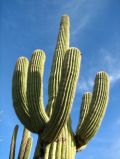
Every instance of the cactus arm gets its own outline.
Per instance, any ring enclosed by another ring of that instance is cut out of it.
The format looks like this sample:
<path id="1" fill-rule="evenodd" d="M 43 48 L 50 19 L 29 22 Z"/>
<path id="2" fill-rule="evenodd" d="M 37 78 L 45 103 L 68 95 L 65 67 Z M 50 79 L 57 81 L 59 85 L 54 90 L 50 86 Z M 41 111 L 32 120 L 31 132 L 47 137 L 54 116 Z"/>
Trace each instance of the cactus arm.
<path id="1" fill-rule="evenodd" d="M 53 63 L 52 65 L 51 72 L 49 80 L 48 91 L 49 98 L 47 107 L 46 111 L 47 109 L 47 113 L 50 117 L 52 113 L 52 112 L 54 108 L 53 107 L 55 102 L 56 96 L 57 98 L 58 89 L 61 77 L 62 64 L 63 62 L 66 50 L 69 48 L 69 18 L 66 14 L 65 16 L 62 16 L 60 26 L 60 30 L 58 35 L 56 47 L 55 52 L 53 59 Z"/>
<path id="2" fill-rule="evenodd" d="M 24 129 L 22 139 L 19 152 L 18 159 L 23 159 L 23 158 L 25 151 L 28 140 L 28 139 L 30 136 L 30 131 L 25 128 Z"/>
<path id="3" fill-rule="evenodd" d="M 28 79 L 27 96 L 29 109 L 31 117 L 31 120 L 34 121 L 35 128 L 37 133 L 40 133 L 41 128 L 44 127 L 45 124 L 49 119 L 45 111 L 43 101 L 43 72 L 44 68 L 45 56 L 44 52 L 40 50 L 35 50 L 32 56 L 29 67 L 28 72 Z"/>
<path id="4" fill-rule="evenodd" d="M 75 136 L 76 142 L 76 147 L 79 148 L 84 145 L 88 143 L 96 133 L 99 128 L 105 113 L 108 101 L 109 93 L 109 79 L 108 75 L 104 72 L 100 72 L 96 75 L 95 82 L 93 92 L 92 99 L 91 101 L 89 110 L 87 115 L 83 123 L 80 128 L 77 132 Z"/>
<path id="5" fill-rule="evenodd" d="M 81 59 L 81 55 L 79 50 L 75 48 L 70 48 L 65 55 L 65 58 L 63 64 L 61 80 L 56 101 L 54 110 L 50 120 L 46 125 L 46 126 L 41 136 L 44 141 L 49 142 L 55 141 L 58 137 L 63 127 L 67 122 L 69 118 L 71 107 L 74 97 L 76 86 L 79 74 L 80 64 Z"/>
<path id="6" fill-rule="evenodd" d="M 32 138 L 30 136 L 27 141 L 27 143 L 25 149 L 24 155 L 22 159 L 29 159 L 32 145 Z"/>
<path id="7" fill-rule="evenodd" d="M 20 57 L 16 63 L 13 76 L 12 85 L 12 89 L 13 103 L 15 111 L 17 115 L 20 120 L 25 126 L 26 127 L 30 129 L 31 130 L 30 117 L 28 108 L 27 103 L 26 90 L 28 89 L 26 88 L 27 82 L 27 77 L 28 67 L 29 63 L 27 58 L 23 57 Z"/>
<path id="8" fill-rule="evenodd" d="M 14 159 L 15 157 L 15 153 L 16 139 L 18 131 L 18 125 L 16 125 L 14 129 L 11 142 L 10 149 L 9 159 Z"/>
<path id="9" fill-rule="evenodd" d="M 86 118 L 90 108 L 90 105 L 92 97 L 92 93 L 88 92 L 87 92 L 83 95 L 82 100 L 80 112 L 79 123 L 77 127 L 76 134 L 79 134 L 80 133 L 80 129 L 82 125 L 84 122 L 85 118 Z M 85 147 L 86 149 L 86 145 L 82 146 L 81 148 L 81 145 L 78 149 L 77 147 L 77 151 L 80 151 L 84 149 Z"/>
<path id="10" fill-rule="evenodd" d="M 92 93 L 88 92 L 87 92 L 83 95 L 82 100 L 82 102 L 80 111 L 80 115 L 78 128 L 79 130 L 86 117 L 89 111 L 91 101 L 92 97 Z"/>
<path id="11" fill-rule="evenodd" d="M 79 131 L 87 115 L 89 111 L 91 101 L 92 95 L 90 92 L 87 92 L 83 95 L 82 100 L 80 112 L 79 123 L 77 127 L 76 134 L 80 132 Z"/>

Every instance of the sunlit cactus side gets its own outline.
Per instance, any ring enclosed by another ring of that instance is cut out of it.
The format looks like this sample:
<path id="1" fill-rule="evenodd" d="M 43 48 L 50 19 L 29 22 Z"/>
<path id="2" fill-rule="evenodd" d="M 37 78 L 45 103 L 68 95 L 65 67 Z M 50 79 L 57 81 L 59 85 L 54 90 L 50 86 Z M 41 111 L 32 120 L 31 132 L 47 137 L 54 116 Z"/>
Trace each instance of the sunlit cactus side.
<path id="1" fill-rule="evenodd" d="M 18 125 L 16 125 L 13 132 L 11 143 L 10 148 L 9 159 L 14 159 L 15 157 L 15 151 L 16 141 L 18 130 Z"/>
<path id="2" fill-rule="evenodd" d="M 19 159 L 23 159 L 23 157 L 25 153 L 28 153 L 29 154 L 27 149 L 30 149 L 26 147 L 30 147 L 29 145 L 31 145 L 30 142 L 32 139 L 31 139 L 30 135 L 31 134 L 30 131 L 25 128 L 24 129 L 23 131 L 22 141 L 21 141 L 20 150 L 19 151 L 18 157 Z M 29 141 L 30 140 L 30 141 Z M 29 141 L 29 142 L 28 141 Z M 26 150 L 27 150 L 27 151 Z"/>
<path id="3" fill-rule="evenodd" d="M 30 154 L 32 146 L 32 138 L 29 137 L 26 144 L 24 154 L 22 159 L 29 159 L 30 158 Z"/>
<path id="4" fill-rule="evenodd" d="M 99 128 L 101 123 L 104 116 L 107 105 L 109 96 L 109 78 L 107 74 L 103 71 L 97 73 L 94 84 L 93 93 L 88 92 L 84 94 L 82 99 L 79 123 L 75 134 L 72 129 L 71 119 L 70 115 L 73 101 L 74 99 L 77 82 L 79 76 L 81 60 L 82 55 L 79 49 L 69 46 L 70 32 L 70 24 L 69 17 L 66 15 L 61 17 L 60 28 L 58 35 L 57 42 L 53 59 L 53 62 L 50 74 L 48 86 L 48 103 L 45 110 L 43 95 L 43 81 L 44 63 L 46 58 L 45 53 L 41 50 L 36 49 L 33 53 L 30 61 L 25 57 L 21 57 L 17 60 L 14 71 L 13 78 L 12 89 L 13 99 L 13 103 L 15 111 L 18 117 L 24 126 L 29 130 L 33 132 L 38 134 L 38 140 L 37 145 L 35 150 L 34 159 L 42 158 L 43 159 L 74 159 L 77 151 L 81 151 L 87 146 L 89 142 L 96 133 Z"/>
<path id="5" fill-rule="evenodd" d="M 24 129 L 22 139 L 20 147 L 18 157 L 16 158 L 21 159 L 29 159 L 32 145 L 32 138 L 30 136 L 30 131 L 25 128 Z M 16 142 L 17 138 L 18 129 L 18 125 L 16 125 L 13 132 L 11 143 L 9 157 L 9 159 L 15 159 Z"/>

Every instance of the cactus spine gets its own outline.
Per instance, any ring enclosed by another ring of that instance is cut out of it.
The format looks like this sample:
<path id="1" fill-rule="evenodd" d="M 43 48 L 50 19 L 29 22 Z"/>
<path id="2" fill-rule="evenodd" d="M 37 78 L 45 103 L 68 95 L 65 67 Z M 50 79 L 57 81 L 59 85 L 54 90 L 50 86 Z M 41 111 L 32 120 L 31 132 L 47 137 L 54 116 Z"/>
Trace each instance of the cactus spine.
<path id="1" fill-rule="evenodd" d="M 18 158 L 19 159 L 29 159 L 31 149 L 32 143 L 32 138 L 30 136 L 30 131 L 25 128 L 24 129 L 22 139 L 19 151 Z M 15 159 L 15 156 L 16 142 L 18 130 L 18 125 L 16 125 L 13 132 L 11 143 L 10 150 L 9 159 Z"/>
<path id="2" fill-rule="evenodd" d="M 38 134 L 39 137 L 34 156 L 35 159 L 40 157 L 43 159 L 74 159 L 75 157 L 76 151 L 79 151 L 85 148 L 89 142 L 96 133 L 99 128 L 105 112 L 108 101 L 109 93 L 109 77 L 105 72 L 101 72 L 97 73 L 94 84 L 93 93 L 85 93 L 82 100 L 79 123 L 75 134 L 72 130 L 70 114 L 76 88 L 76 86 L 80 70 L 81 57 L 81 53 L 78 48 L 73 48 L 69 47 L 69 29 L 70 25 L 69 18 L 66 14 L 61 19 L 59 32 L 52 66 L 49 81 L 48 88 L 48 103 L 45 111 L 43 96 L 43 76 L 45 57 L 45 53 L 41 50 L 35 50 L 32 55 L 30 62 L 24 57 L 20 57 L 17 62 L 15 68 L 13 78 L 13 85 L 12 89 L 13 99 L 13 104 L 17 115 L 20 120 L 26 128 L 33 132 Z"/>

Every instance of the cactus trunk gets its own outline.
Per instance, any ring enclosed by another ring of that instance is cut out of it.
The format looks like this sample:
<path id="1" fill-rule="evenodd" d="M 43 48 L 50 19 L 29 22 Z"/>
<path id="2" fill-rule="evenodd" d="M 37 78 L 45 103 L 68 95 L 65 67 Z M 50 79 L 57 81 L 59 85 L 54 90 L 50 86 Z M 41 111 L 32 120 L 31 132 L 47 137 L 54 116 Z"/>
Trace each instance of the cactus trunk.
<path id="1" fill-rule="evenodd" d="M 37 158 L 44 159 L 75 159 L 76 151 L 76 146 L 73 132 L 72 131 L 71 124 L 69 121 L 64 127 L 62 130 L 62 131 L 57 140 L 51 143 L 47 143 L 41 140 L 39 140 L 39 142 L 36 148 L 36 151 L 34 155 L 34 159 L 39 159 Z"/>

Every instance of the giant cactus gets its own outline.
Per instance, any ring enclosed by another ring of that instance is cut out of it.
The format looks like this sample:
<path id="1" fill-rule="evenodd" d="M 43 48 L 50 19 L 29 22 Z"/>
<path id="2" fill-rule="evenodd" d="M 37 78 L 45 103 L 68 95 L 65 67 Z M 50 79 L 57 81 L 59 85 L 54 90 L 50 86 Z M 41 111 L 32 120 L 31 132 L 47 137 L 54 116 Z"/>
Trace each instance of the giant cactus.
<path id="1" fill-rule="evenodd" d="M 32 55 L 30 62 L 24 57 L 20 57 L 16 63 L 13 78 L 13 85 L 12 89 L 13 97 L 13 103 L 15 111 L 22 124 L 31 131 L 38 134 L 39 137 L 35 152 L 34 158 L 51 159 L 74 159 L 75 157 L 76 151 L 79 151 L 85 148 L 91 139 L 95 134 L 99 128 L 105 112 L 108 100 L 109 92 L 109 80 L 108 76 L 105 72 L 101 72 L 97 73 L 93 90 L 93 94 L 91 93 L 84 93 L 82 100 L 80 116 L 80 120 L 75 134 L 72 130 L 70 114 L 76 88 L 76 86 L 79 74 L 81 59 L 81 53 L 78 48 L 73 48 L 69 47 L 69 29 L 70 25 L 69 18 L 66 14 L 61 19 L 59 32 L 52 66 L 49 80 L 48 91 L 48 103 L 45 110 L 43 98 L 43 74 L 45 58 L 45 53 L 41 50 L 35 50 Z"/>

